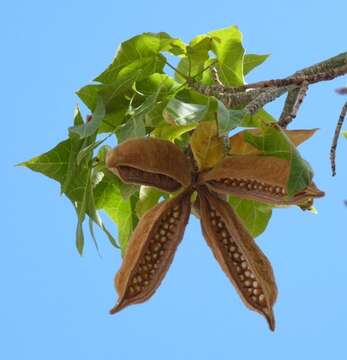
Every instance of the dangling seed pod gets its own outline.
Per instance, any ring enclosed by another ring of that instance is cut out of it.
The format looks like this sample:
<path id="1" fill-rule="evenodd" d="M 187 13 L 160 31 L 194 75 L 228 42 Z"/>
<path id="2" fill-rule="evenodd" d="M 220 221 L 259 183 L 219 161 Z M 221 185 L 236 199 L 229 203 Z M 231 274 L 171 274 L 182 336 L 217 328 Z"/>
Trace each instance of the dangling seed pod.
<path id="1" fill-rule="evenodd" d="M 117 305 L 109 313 L 114 314 L 128 305 L 143 302 L 150 298 L 160 284 L 168 269 L 173 259 L 177 247 L 182 239 L 185 227 L 189 218 L 190 210 L 190 191 L 186 191 L 175 198 L 162 202 L 150 210 L 142 217 L 130 239 L 124 257 L 121 267 L 116 276 L 115 280 L 115 284 L 119 297 Z"/>
<path id="2" fill-rule="evenodd" d="M 246 305 L 252 309 L 264 315 L 268 322 L 270 329 L 274 331 L 275 323 L 272 307 L 275 302 L 277 294 L 277 290 L 272 269 L 268 260 L 258 247 L 253 239 L 238 218 L 229 204 L 225 201 L 213 195 L 205 188 L 200 187 L 198 190 L 200 201 L 200 208 L 201 222 L 203 233 L 217 260 L 226 274 L 233 283 Z"/>
<path id="3" fill-rule="evenodd" d="M 171 142 L 163 140 L 148 137 L 146 138 L 136 138 L 127 140 L 112 150 L 108 152 L 106 160 L 107 167 L 125 182 L 129 183 L 152 186 L 168 192 L 173 192 L 190 185 L 192 176 L 191 163 L 175 144 Z"/>
<path id="4" fill-rule="evenodd" d="M 285 205 L 305 203 L 308 199 L 325 196 L 321 191 L 312 183 L 303 191 L 289 198 L 286 189 L 287 182 L 289 177 L 290 165 L 288 161 L 280 158 L 268 156 L 249 155 L 249 156 L 236 155 L 227 157 L 211 170 L 200 175 L 199 182 L 205 184 L 212 190 L 219 193 L 235 195 L 241 197 L 277 205 Z"/>

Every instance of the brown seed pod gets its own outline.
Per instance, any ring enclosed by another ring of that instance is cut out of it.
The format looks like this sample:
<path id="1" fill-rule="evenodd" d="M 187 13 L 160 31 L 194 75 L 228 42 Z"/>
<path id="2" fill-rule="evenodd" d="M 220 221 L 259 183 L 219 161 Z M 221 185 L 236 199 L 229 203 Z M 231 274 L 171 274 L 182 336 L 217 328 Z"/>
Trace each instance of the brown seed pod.
<path id="1" fill-rule="evenodd" d="M 205 183 L 210 189 L 219 193 L 228 194 L 232 194 L 241 197 L 277 205 L 285 205 L 305 203 L 308 199 L 325 196 L 321 191 L 312 183 L 303 191 L 289 198 L 286 189 L 287 182 L 289 177 L 290 165 L 287 160 L 269 156 L 248 155 L 248 156 L 236 155 L 227 157 L 211 170 L 200 175 L 199 179 L 199 183 Z"/>
<path id="2" fill-rule="evenodd" d="M 192 176 L 191 163 L 175 144 L 171 142 L 153 138 L 148 137 L 144 138 L 136 138 L 130 139 L 122 143 L 107 153 L 106 162 L 107 167 L 124 181 L 124 182 L 151 186 L 170 192 L 176 191 L 182 187 L 186 187 L 190 185 Z"/>
<path id="3" fill-rule="evenodd" d="M 115 284 L 119 297 L 118 303 L 109 311 L 112 315 L 128 305 L 143 302 L 150 298 L 160 284 L 168 269 L 173 259 L 177 247 L 182 239 L 185 227 L 189 218 L 190 210 L 190 191 L 185 191 L 173 199 L 162 202 L 150 210 L 142 217 L 130 239 L 127 247 L 125 253 L 121 267 L 116 276 L 115 280 Z"/>
<path id="4" fill-rule="evenodd" d="M 268 322 L 270 329 L 274 331 L 275 325 L 275 321 L 272 308 L 277 296 L 277 290 L 272 269 L 269 261 L 256 244 L 254 240 L 240 221 L 230 205 L 225 201 L 211 194 L 206 188 L 201 187 L 198 190 L 200 201 L 200 210 L 202 230 L 207 241 L 213 252 L 215 257 L 228 277 L 232 282 L 246 305 L 250 308 L 264 315 Z"/>

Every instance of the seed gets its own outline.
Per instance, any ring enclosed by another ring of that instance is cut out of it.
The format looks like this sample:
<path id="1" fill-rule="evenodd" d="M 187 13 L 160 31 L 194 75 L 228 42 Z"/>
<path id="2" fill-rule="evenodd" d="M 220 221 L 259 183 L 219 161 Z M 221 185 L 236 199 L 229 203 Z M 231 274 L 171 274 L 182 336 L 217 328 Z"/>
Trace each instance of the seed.
<path id="1" fill-rule="evenodd" d="M 236 249 L 236 247 L 232 245 L 233 246 L 230 246 L 229 250 L 230 252 L 234 252 Z"/>
<path id="2" fill-rule="evenodd" d="M 268 191 L 271 192 L 273 191 L 273 187 L 271 186 L 269 186 Z"/>
<path id="3" fill-rule="evenodd" d="M 175 218 L 174 217 L 170 217 L 169 222 L 170 223 L 172 224 L 175 223 Z"/>
<path id="4" fill-rule="evenodd" d="M 246 277 L 250 277 L 251 273 L 250 271 L 246 270 L 244 274 Z"/>
<path id="5" fill-rule="evenodd" d="M 138 284 L 139 283 L 143 282 L 142 281 L 142 278 L 139 274 L 137 277 Z"/>
<path id="6" fill-rule="evenodd" d="M 154 237 L 157 241 L 160 237 L 160 236 L 157 232 Z"/>
<path id="7" fill-rule="evenodd" d="M 160 235 L 165 235 L 166 233 L 167 232 L 163 229 L 160 230 Z"/>
<path id="8" fill-rule="evenodd" d="M 169 224 L 165 223 L 162 225 L 163 229 L 168 230 L 169 228 Z"/>
<path id="9" fill-rule="evenodd" d="M 222 227 L 223 229 L 224 224 L 222 222 L 218 222 L 217 227 L 221 229 Z"/>
<path id="10" fill-rule="evenodd" d="M 237 182 L 236 181 L 232 181 L 231 186 L 236 187 L 237 186 Z"/>
<path id="11" fill-rule="evenodd" d="M 134 294 L 134 289 L 131 285 L 129 288 L 129 292 L 131 295 Z"/>
<path id="12" fill-rule="evenodd" d="M 253 289 L 253 294 L 255 295 L 259 295 L 261 293 L 260 289 Z"/>
<path id="13" fill-rule="evenodd" d="M 257 281 L 253 281 L 253 284 L 252 284 L 254 288 L 257 288 L 259 285 Z"/>
<path id="14" fill-rule="evenodd" d="M 176 211 L 173 213 L 173 217 L 177 219 L 179 218 L 180 214 L 178 211 Z"/>
<path id="15" fill-rule="evenodd" d="M 259 297 L 259 303 L 262 304 L 265 302 L 265 298 L 264 294 L 260 294 Z"/>
<path id="16" fill-rule="evenodd" d="M 153 253 L 152 256 L 153 260 L 156 260 L 158 258 L 158 254 L 157 253 Z"/>
<path id="17" fill-rule="evenodd" d="M 241 268 L 244 270 L 247 269 L 247 264 L 244 260 L 241 264 Z"/>
<path id="18" fill-rule="evenodd" d="M 160 239 L 161 244 L 162 243 L 165 243 L 167 241 L 167 237 L 166 236 L 162 236 Z"/>
<path id="19" fill-rule="evenodd" d="M 145 258 L 149 263 L 151 260 L 151 256 L 150 255 L 146 255 Z"/>
<path id="20" fill-rule="evenodd" d="M 239 185 L 241 187 L 243 187 L 247 184 L 245 182 L 241 181 Z"/>
<path id="21" fill-rule="evenodd" d="M 251 298 L 255 303 L 257 301 L 257 297 L 256 296 L 252 296 Z"/>
<path id="22" fill-rule="evenodd" d="M 211 222 L 213 226 L 216 226 L 217 223 L 215 219 L 211 219 L 213 220 Z"/>
<path id="23" fill-rule="evenodd" d="M 250 287 L 251 286 L 251 282 L 248 280 L 247 279 L 244 283 L 244 284 L 246 287 Z"/>
<path id="24" fill-rule="evenodd" d="M 144 281 L 143 285 L 146 286 L 148 286 L 149 282 L 150 281 L 145 280 L 147 281 Z"/>
<path id="25" fill-rule="evenodd" d="M 210 216 L 211 218 L 215 217 L 216 214 L 215 211 L 211 210 L 210 212 Z"/>
<path id="26" fill-rule="evenodd" d="M 228 234 L 227 233 L 224 229 L 221 233 L 221 236 L 224 238 L 226 238 Z"/>
<path id="27" fill-rule="evenodd" d="M 162 250 L 159 252 L 159 256 L 163 256 L 164 255 L 164 251 Z"/>
<path id="28" fill-rule="evenodd" d="M 242 271 L 239 265 L 238 267 L 237 265 L 236 270 L 239 275 Z"/>
<path id="29" fill-rule="evenodd" d="M 238 260 L 240 256 L 239 253 L 235 252 L 233 255 L 233 258 L 236 260 Z"/>

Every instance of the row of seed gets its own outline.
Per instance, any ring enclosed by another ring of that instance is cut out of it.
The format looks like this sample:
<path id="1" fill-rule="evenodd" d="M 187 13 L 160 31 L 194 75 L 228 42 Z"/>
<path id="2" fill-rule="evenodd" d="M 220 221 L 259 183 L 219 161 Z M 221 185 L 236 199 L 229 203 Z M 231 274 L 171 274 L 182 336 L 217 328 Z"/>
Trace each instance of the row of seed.
<path id="1" fill-rule="evenodd" d="M 243 293 L 246 293 L 250 302 L 257 306 L 261 305 L 265 305 L 265 297 L 258 283 L 255 278 L 254 274 L 249 267 L 246 260 L 237 244 L 234 242 L 228 233 L 225 225 L 214 209 L 211 209 L 210 212 L 211 222 L 215 229 L 218 234 L 218 239 L 228 256 L 230 260 L 229 265 L 233 264 L 232 265 L 234 275 L 236 271 L 239 281 L 242 285 L 243 289 Z"/>
<path id="2" fill-rule="evenodd" d="M 131 278 L 130 282 L 131 284 L 128 288 L 128 295 L 133 296 L 145 290 L 148 286 L 150 282 L 154 277 L 159 267 L 165 253 L 167 242 L 174 232 L 181 213 L 179 204 L 172 208 L 174 209 L 169 209 L 162 217 L 159 224 L 153 234 L 148 243 L 147 248 L 144 253 L 138 267 Z"/>

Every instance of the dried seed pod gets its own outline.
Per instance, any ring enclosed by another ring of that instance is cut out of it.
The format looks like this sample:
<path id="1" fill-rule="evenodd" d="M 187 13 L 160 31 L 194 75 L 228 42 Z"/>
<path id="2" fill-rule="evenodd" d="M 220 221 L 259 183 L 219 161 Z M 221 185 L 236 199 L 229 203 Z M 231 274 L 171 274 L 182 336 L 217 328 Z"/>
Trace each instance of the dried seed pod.
<path id="1" fill-rule="evenodd" d="M 200 209 L 202 229 L 205 237 L 217 260 L 228 277 L 233 283 L 246 305 L 250 308 L 264 315 L 268 322 L 270 329 L 274 331 L 275 323 L 272 307 L 275 302 L 277 294 L 277 290 L 271 265 L 266 257 L 258 247 L 251 236 L 240 221 L 230 205 L 225 201 L 217 197 L 206 189 L 201 187 L 198 190 L 200 201 Z"/>
<path id="2" fill-rule="evenodd" d="M 153 138 L 148 137 L 144 138 L 135 138 L 127 140 L 107 153 L 106 161 L 107 167 L 125 182 L 143 185 L 153 186 L 165 191 L 171 192 L 176 191 L 182 187 L 186 187 L 190 185 L 192 176 L 191 163 L 175 144 L 171 142 Z"/>
<path id="3" fill-rule="evenodd" d="M 188 220 L 190 212 L 190 191 L 185 191 L 175 198 L 162 202 L 150 210 L 142 217 L 130 239 L 124 256 L 122 265 L 115 278 L 115 284 L 119 297 L 117 305 L 111 309 L 110 313 L 114 314 L 126 306 L 131 304 L 144 302 L 152 295 L 160 284 L 172 261 L 176 250 L 183 236 L 184 230 Z"/>
<path id="4" fill-rule="evenodd" d="M 286 189 L 286 185 L 289 177 L 290 165 L 287 160 L 269 156 L 248 155 L 250 156 L 235 155 L 227 157 L 211 170 L 200 175 L 199 179 L 199 183 L 205 183 L 211 190 L 225 194 L 231 194 L 242 197 L 277 205 L 285 205 L 305 203 L 309 199 L 324 196 L 324 193 L 317 188 L 313 182 L 303 191 L 289 198 Z"/>

